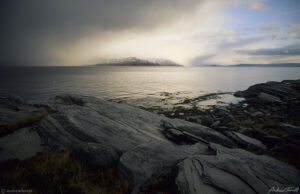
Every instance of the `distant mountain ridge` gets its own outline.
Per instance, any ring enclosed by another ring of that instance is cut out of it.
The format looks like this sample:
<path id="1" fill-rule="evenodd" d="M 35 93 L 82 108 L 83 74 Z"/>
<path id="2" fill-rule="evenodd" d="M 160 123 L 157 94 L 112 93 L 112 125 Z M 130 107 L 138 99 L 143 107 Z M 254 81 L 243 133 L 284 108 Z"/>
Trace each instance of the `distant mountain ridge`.
<path id="1" fill-rule="evenodd" d="M 221 65 L 213 64 L 197 65 L 193 65 L 196 67 L 300 67 L 300 63 L 279 63 L 275 64 L 276 63 L 272 64 L 243 64 L 227 65 Z"/>
<path id="2" fill-rule="evenodd" d="M 111 59 L 94 65 L 97 66 L 183 66 L 170 60 L 164 59 L 142 59 L 134 57 L 127 57 L 129 58 Z"/>

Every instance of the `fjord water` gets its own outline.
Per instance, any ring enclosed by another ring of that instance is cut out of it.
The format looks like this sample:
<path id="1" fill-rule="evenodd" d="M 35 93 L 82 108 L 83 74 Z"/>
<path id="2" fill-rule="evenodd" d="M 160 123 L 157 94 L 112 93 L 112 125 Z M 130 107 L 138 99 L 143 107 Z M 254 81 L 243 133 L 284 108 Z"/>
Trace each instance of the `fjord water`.
<path id="1" fill-rule="evenodd" d="M 233 92 L 239 90 L 244 90 L 254 84 L 269 81 L 281 81 L 287 79 L 300 79 L 300 68 L 294 67 L 197 67 L 94 67 L 91 66 L 87 67 L 0 67 L 0 90 L 18 95 L 22 97 L 26 100 L 46 100 L 54 95 L 64 93 L 79 94 L 98 97 L 106 99 L 135 99 L 159 96 L 164 93 L 168 93 L 191 96 L 197 96 L 213 92 Z"/>

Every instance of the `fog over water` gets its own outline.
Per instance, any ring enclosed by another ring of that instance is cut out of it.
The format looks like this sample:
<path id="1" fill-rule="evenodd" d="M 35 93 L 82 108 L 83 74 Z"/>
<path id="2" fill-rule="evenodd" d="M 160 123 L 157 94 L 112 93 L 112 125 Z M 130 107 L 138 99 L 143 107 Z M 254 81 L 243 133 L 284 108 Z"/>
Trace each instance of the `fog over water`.
<path id="1" fill-rule="evenodd" d="M 268 81 L 281 81 L 287 79 L 300 79 L 300 68 L 262 67 L 164 67 L 20 67 L 16 68 L 10 67 L 1 67 L 0 76 L 0 90 L 18 95 L 29 101 L 41 100 L 45 100 L 58 94 L 65 93 L 79 94 L 97 97 L 107 99 L 143 99 L 148 98 L 149 100 L 163 96 L 166 92 L 181 97 L 194 97 L 215 92 L 233 92 L 239 90 L 245 90 L 251 85 Z"/>

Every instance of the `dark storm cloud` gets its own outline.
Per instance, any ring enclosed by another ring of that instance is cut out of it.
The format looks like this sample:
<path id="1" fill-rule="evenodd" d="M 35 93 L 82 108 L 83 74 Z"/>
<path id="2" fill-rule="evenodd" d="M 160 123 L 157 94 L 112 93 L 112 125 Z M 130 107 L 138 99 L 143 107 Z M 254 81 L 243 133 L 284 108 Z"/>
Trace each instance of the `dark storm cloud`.
<path id="1" fill-rule="evenodd" d="M 244 50 L 236 51 L 239 53 L 249 55 L 278 55 L 289 56 L 293 56 L 300 55 L 300 45 L 298 44 L 294 45 L 291 45 L 279 48 L 268 48 L 264 49 L 250 50 Z"/>
<path id="2" fill-rule="evenodd" d="M 33 0 L 5 0 L 0 2 L 0 27 L 1 25 L 0 38 L 1 43 L 0 50 L 0 64 L 28 64 L 48 62 L 47 59 L 51 60 L 49 56 L 49 50 L 71 44 L 78 39 L 106 31 L 118 31 L 129 30 L 142 31 L 154 29 L 160 26 L 171 22 L 192 12 L 196 8 L 200 1 L 198 0 L 99 0 L 53 0 L 49 1 Z"/>

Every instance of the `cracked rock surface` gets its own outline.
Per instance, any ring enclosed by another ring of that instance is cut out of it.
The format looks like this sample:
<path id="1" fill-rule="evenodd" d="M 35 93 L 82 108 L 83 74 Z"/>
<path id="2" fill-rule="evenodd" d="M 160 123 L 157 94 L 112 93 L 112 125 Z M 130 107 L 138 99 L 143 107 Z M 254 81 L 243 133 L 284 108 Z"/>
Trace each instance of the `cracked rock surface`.
<path id="1" fill-rule="evenodd" d="M 241 149 L 231 149 L 237 145 L 231 138 L 216 130 L 194 123 L 177 119 L 172 119 L 130 106 L 102 100 L 98 98 L 66 94 L 57 96 L 44 106 L 27 105 L 29 111 L 39 111 L 47 106 L 52 112 L 25 128 L 16 129 L 14 133 L 0 138 L 0 155 L 1 161 L 12 159 L 24 159 L 32 156 L 43 146 L 53 152 L 72 147 L 72 156 L 76 158 L 87 159 L 92 165 L 104 168 L 114 165 L 118 165 L 118 174 L 130 182 L 132 186 L 132 193 L 138 193 L 143 186 L 151 183 L 163 172 L 177 167 L 177 176 L 175 181 L 180 193 L 265 193 L 273 186 L 285 187 L 292 185 L 299 185 L 300 175 L 299 170 L 287 164 L 263 155 L 259 156 Z M 245 143 L 254 145 L 258 147 L 263 146 L 256 141 L 239 134 L 235 134 Z M 22 102 L 19 98 L 15 100 L 1 101 L 2 104 L 14 102 Z M 16 147 L 9 142 L 19 142 Z M 2 125 L 2 129 L 6 129 L 7 125 Z M 25 101 L 22 106 L 26 105 Z M 17 112 L 17 110 L 9 110 Z"/>

